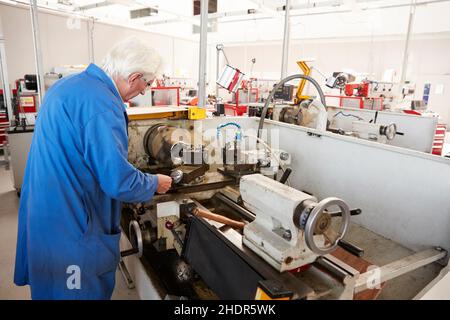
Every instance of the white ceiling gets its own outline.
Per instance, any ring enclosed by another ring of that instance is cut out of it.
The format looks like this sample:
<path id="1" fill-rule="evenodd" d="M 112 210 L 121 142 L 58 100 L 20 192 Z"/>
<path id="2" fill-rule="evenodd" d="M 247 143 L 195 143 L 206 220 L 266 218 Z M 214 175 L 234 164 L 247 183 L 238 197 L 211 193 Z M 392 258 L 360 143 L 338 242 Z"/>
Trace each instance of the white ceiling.
<path id="1" fill-rule="evenodd" d="M 306 39 L 400 35 L 406 33 L 410 9 L 411 0 L 291 0 L 291 39 Z M 136 27 L 153 32 L 194 40 L 198 39 L 199 35 L 193 33 L 193 25 L 200 25 L 199 17 L 193 17 L 193 0 L 36 0 L 39 6 L 66 12 L 71 12 L 103 21 Z M 218 0 L 218 14 L 213 14 L 210 23 L 214 31 L 208 34 L 208 43 L 233 43 L 271 41 L 279 41 L 283 38 L 284 22 L 284 12 L 282 8 L 287 2 L 283 0 Z M 414 34 L 450 32 L 450 20 L 447 16 L 450 12 L 450 0 L 414 0 L 418 3 L 413 30 Z M 149 17 L 130 19 L 130 11 L 147 7 L 157 9 L 158 13 Z M 26 0 L 18 0 L 17 2 L 30 3 Z M 248 15 L 248 10 L 255 12 Z M 0 0 L 10 2 L 16 0 Z"/>

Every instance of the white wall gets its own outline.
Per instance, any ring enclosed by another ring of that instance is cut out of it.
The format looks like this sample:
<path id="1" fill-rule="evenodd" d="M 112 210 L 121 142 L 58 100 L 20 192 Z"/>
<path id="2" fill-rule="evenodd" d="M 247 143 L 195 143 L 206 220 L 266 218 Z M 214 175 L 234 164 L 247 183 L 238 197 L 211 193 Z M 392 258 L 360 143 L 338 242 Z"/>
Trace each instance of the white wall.
<path id="1" fill-rule="evenodd" d="M 431 110 L 439 114 L 440 118 L 440 122 L 448 125 L 448 129 L 450 132 L 450 102 L 449 104 L 450 96 L 450 73 L 444 75 L 426 74 L 422 75 L 416 82 L 417 88 L 421 88 L 416 93 L 416 99 L 422 99 L 423 95 L 423 88 L 426 83 L 431 83 L 431 90 L 429 98 L 429 105 Z"/>
<path id="2" fill-rule="evenodd" d="M 369 38 L 363 39 L 331 39 L 318 41 L 306 40 L 302 42 L 295 41 L 291 43 L 289 50 L 288 73 L 291 74 L 301 72 L 295 62 L 303 58 L 314 58 L 315 62 L 309 64 L 314 66 L 327 75 L 335 71 L 339 71 L 345 68 L 350 68 L 356 71 L 372 73 L 375 78 L 381 79 L 385 70 L 391 68 L 397 70 L 397 76 L 399 80 L 403 60 L 404 40 L 400 38 L 392 40 L 384 38 L 378 38 L 371 42 Z M 450 47 L 450 33 L 443 36 L 432 36 L 413 39 L 411 43 L 411 56 L 408 68 L 410 78 L 420 75 L 441 74 L 450 74 L 450 61 L 447 57 Z M 251 59 L 256 57 L 256 63 L 253 72 L 255 76 L 268 78 L 273 77 L 280 77 L 281 66 L 282 46 L 280 42 L 270 42 L 268 43 L 225 46 L 225 50 L 231 64 L 245 71 L 250 69 Z M 323 78 L 316 73 L 318 80 Z"/>
<path id="3" fill-rule="evenodd" d="M 107 51 L 118 41 L 128 36 L 134 35 L 149 42 L 162 57 L 163 63 L 160 72 L 172 76 L 176 76 L 177 71 L 183 70 L 183 76 L 198 79 L 198 42 L 165 36 L 128 28 L 100 23 L 94 23 L 94 62 L 100 64 Z M 39 20 L 44 72 L 49 72 L 54 66 L 84 64 L 89 64 L 89 46 L 87 20 L 78 20 L 64 16 L 49 13 L 39 12 Z M 5 40 L 9 81 L 11 86 L 17 78 L 23 78 L 24 74 L 35 73 L 34 54 L 30 15 L 28 8 L 0 4 L 0 19 Z"/>
<path id="4" fill-rule="evenodd" d="M 408 6 L 369 10 L 353 10 L 345 12 L 348 6 L 320 9 L 291 10 L 291 29 L 290 35 L 291 39 L 322 39 L 327 38 L 332 39 L 350 37 L 359 37 L 405 35 L 407 31 L 411 0 L 381 0 L 387 6 L 404 4 Z M 278 11 L 278 17 L 273 18 L 273 14 L 264 16 L 272 18 L 267 19 L 259 15 L 249 15 L 239 18 L 240 22 L 228 23 L 221 22 L 218 26 L 218 31 L 211 36 L 211 40 L 226 44 L 237 43 L 244 43 L 282 40 L 284 27 L 284 12 Z M 417 6 L 413 27 L 413 34 L 441 33 L 450 31 L 450 21 L 447 16 L 450 9 L 450 2 L 441 2 Z M 251 3 L 241 0 L 227 0 L 226 2 L 236 2 L 235 11 L 255 7 L 255 2 Z M 303 0 L 296 3 L 313 5 L 322 1 L 309 1 Z M 278 6 L 283 6 L 286 1 L 278 1 Z M 295 1 L 290 2 L 295 6 Z M 344 1 L 351 3 L 355 1 Z"/>
<path id="5" fill-rule="evenodd" d="M 395 82 L 400 80 L 404 48 L 404 39 L 399 37 L 388 38 L 382 37 L 371 40 L 365 39 L 336 39 L 293 41 L 289 49 L 288 74 L 303 73 L 295 62 L 303 58 L 312 58 L 316 60 L 309 65 L 317 68 L 328 77 L 334 72 L 349 69 L 362 73 L 368 73 L 372 75 L 372 79 L 382 81 L 385 70 L 390 69 L 396 70 Z M 450 33 L 439 35 L 416 36 L 412 38 L 410 49 L 410 57 L 408 66 L 407 79 L 416 85 L 416 98 L 421 100 L 423 91 L 423 84 L 429 81 L 444 85 L 444 92 L 438 97 L 430 98 L 430 109 L 443 114 L 443 122 L 449 123 L 450 97 L 450 90 L 447 79 L 450 74 L 450 60 L 447 55 L 450 50 Z M 278 42 L 268 42 L 266 43 L 226 46 L 225 51 L 231 65 L 240 69 L 245 73 L 250 72 L 252 58 L 256 58 L 252 76 L 259 78 L 279 79 L 281 71 L 282 43 Z M 333 93 L 324 86 L 324 78 L 318 72 L 313 70 L 312 76 L 321 83 L 325 93 Z"/>

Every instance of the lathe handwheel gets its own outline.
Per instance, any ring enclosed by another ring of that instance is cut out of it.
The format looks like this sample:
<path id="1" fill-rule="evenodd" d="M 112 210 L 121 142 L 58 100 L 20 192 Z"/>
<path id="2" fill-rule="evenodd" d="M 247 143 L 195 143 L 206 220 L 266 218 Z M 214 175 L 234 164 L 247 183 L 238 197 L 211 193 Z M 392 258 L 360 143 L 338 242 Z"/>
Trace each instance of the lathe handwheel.
<path id="1" fill-rule="evenodd" d="M 316 254 L 323 255 L 330 253 L 337 247 L 339 242 L 345 235 L 348 229 L 350 221 L 350 210 L 347 204 L 343 200 L 336 198 L 326 198 L 318 203 L 313 209 L 309 215 L 305 227 L 305 240 L 308 247 Z M 341 225 L 339 233 L 335 233 L 330 226 L 331 222 L 331 216 L 324 210 L 333 205 L 338 206 L 342 212 L 342 218 L 343 222 Z M 325 238 L 329 238 L 328 234 L 333 233 L 333 240 L 330 246 L 319 248 L 314 241 L 314 233 L 324 234 Z M 323 229 L 318 223 L 320 222 L 324 224 Z"/>
<path id="2" fill-rule="evenodd" d="M 392 140 L 395 138 L 397 130 L 396 124 L 392 123 L 386 126 L 383 126 L 380 128 L 381 134 L 386 136 L 388 140 Z"/>
<path id="3" fill-rule="evenodd" d="M 139 258 L 142 257 L 143 253 L 143 241 L 142 234 L 139 223 L 135 220 L 131 220 L 129 226 L 129 238 L 132 245 L 133 249 L 137 249 L 137 253 L 136 254 Z"/>

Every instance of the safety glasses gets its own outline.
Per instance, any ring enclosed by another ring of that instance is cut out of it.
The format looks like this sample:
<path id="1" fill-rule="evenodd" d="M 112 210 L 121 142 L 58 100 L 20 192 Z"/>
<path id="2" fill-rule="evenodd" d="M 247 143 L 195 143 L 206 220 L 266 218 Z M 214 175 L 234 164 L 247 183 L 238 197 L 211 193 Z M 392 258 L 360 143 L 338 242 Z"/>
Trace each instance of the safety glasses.
<path id="1" fill-rule="evenodd" d="M 151 86 L 154 80 L 155 79 L 148 80 L 141 75 L 140 79 L 144 81 L 146 84 L 146 86 L 147 88 Z"/>

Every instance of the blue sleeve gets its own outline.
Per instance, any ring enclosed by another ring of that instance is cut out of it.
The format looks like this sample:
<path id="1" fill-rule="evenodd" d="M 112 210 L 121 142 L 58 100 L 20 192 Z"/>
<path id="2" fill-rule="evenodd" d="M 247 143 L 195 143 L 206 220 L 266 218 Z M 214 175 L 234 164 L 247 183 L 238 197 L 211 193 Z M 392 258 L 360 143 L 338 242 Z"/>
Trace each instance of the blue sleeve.
<path id="1" fill-rule="evenodd" d="M 89 167 L 99 183 L 103 191 L 110 197 L 120 201 L 133 203 L 147 201 L 152 198 L 156 190 L 158 182 L 156 176 L 143 173 L 130 164 L 127 159 L 128 151 L 128 139 L 126 129 L 126 124 L 124 115 L 112 111 L 108 111 L 96 115 L 85 125 L 82 139 L 84 143 L 83 147 L 84 157 Z"/>

